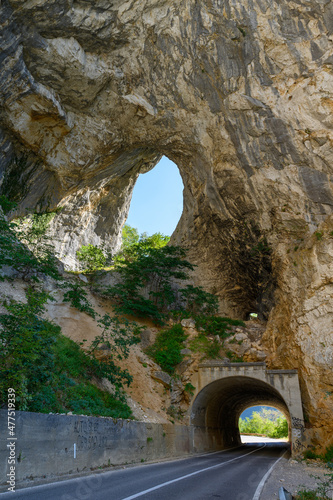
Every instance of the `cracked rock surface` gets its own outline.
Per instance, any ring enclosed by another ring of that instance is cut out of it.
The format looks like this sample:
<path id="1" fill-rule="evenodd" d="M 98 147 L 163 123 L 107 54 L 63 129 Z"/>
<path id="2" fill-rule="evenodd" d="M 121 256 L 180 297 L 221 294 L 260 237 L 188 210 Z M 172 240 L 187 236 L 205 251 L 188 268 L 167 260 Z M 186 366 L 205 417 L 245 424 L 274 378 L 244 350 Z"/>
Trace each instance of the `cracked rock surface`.
<path id="1" fill-rule="evenodd" d="M 16 214 L 61 208 L 49 229 L 58 253 L 68 267 L 74 267 L 76 250 L 83 244 L 104 244 L 111 249 L 119 248 L 120 231 L 128 212 L 132 190 L 139 173 L 151 170 L 164 154 L 177 164 L 185 184 L 183 213 L 173 236 L 173 242 L 190 246 L 189 259 L 196 265 L 195 282 L 220 295 L 220 314 L 243 318 L 256 311 L 269 322 L 262 341 L 269 355 L 266 361 L 271 368 L 299 368 L 303 401 L 313 442 L 321 444 L 332 434 L 333 388 L 333 287 L 332 283 L 333 231 L 332 154 L 333 132 L 333 3 L 329 0 L 211 0 L 199 3 L 193 0 L 2 0 L 0 8 L 1 51 L 0 82 L 0 164 L 1 192 L 20 201 Z"/>

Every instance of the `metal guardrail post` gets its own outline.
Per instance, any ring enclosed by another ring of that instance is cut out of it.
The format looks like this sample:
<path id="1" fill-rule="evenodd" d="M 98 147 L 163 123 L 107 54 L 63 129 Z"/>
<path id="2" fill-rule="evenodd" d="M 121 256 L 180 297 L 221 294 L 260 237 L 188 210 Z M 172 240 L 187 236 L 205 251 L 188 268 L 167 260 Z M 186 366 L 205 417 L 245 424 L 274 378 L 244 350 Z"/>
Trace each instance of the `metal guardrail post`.
<path id="1" fill-rule="evenodd" d="M 290 493 L 282 487 L 280 487 L 279 490 L 279 500 L 292 500 L 293 498 L 291 494 L 292 493 Z"/>

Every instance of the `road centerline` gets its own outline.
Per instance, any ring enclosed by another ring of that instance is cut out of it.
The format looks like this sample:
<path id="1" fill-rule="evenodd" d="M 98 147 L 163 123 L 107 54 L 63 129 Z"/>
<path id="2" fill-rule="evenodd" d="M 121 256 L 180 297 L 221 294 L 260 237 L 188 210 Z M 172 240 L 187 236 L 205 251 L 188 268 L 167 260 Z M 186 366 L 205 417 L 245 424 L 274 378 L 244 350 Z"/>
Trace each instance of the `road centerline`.
<path id="1" fill-rule="evenodd" d="M 148 489 L 142 491 L 130 496 L 124 498 L 121 500 L 133 500 L 143 495 L 164 487 L 179 481 L 183 480 L 201 473 L 206 471 L 221 467 L 229 463 L 233 462 L 242 458 L 258 451 L 267 446 L 265 444 L 257 449 L 243 455 L 241 455 L 225 462 L 208 467 L 199 470 L 185 475 L 180 477 L 160 484 Z"/>

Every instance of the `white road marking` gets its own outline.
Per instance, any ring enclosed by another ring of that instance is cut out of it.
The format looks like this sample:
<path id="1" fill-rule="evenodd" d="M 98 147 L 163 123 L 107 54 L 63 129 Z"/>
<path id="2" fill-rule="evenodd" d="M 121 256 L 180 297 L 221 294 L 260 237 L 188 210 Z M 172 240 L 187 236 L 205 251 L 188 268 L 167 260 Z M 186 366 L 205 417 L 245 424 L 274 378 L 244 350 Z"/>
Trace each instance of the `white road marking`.
<path id="1" fill-rule="evenodd" d="M 222 463 L 202 469 L 178 478 L 162 483 L 156 486 L 127 497 L 126 497 L 121 500 L 132 500 L 151 492 L 169 485 L 174 483 L 201 473 L 210 470 L 220 467 L 237 460 L 241 458 L 256 452 L 265 447 L 267 445 L 265 444 L 259 448 L 255 450 Z"/>
<path id="2" fill-rule="evenodd" d="M 259 500 L 260 496 L 266 481 L 271 473 L 273 469 L 277 464 L 283 457 L 287 451 L 287 449 L 283 454 L 271 467 L 263 477 L 260 482 L 256 490 L 252 500 Z"/>

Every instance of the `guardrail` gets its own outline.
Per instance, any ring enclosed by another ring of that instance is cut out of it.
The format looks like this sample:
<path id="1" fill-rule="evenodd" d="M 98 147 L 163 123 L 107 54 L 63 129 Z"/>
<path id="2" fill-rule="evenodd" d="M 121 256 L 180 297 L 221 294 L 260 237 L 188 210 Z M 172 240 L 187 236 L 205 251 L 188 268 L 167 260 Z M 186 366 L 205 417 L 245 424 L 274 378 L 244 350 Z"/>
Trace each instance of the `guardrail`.
<path id="1" fill-rule="evenodd" d="M 290 493 L 282 487 L 280 487 L 279 490 L 279 500 L 293 500 L 292 494 Z"/>

